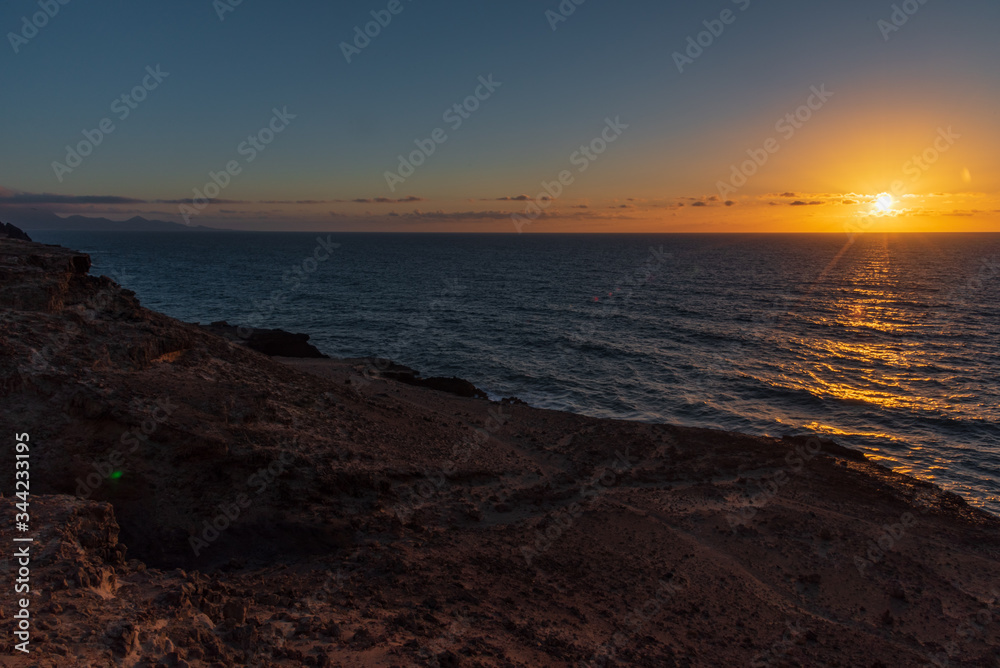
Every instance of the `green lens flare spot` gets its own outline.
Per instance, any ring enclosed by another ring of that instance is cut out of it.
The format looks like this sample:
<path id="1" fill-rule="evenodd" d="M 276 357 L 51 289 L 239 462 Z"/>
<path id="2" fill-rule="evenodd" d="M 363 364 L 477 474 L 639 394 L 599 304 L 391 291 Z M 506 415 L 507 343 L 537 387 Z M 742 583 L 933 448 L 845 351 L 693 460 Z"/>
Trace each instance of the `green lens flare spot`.
<path id="1" fill-rule="evenodd" d="M 124 471 L 118 470 L 113 472 L 112 472 L 109 477 L 111 480 L 115 480 L 120 479 L 123 475 Z"/>

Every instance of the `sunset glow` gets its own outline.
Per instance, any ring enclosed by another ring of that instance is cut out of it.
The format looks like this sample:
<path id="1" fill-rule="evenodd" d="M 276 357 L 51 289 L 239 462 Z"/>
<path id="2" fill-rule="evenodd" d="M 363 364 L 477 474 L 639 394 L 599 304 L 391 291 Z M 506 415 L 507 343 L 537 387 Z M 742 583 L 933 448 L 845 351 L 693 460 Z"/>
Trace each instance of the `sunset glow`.
<path id="1" fill-rule="evenodd" d="M 699 7 L 643 6 L 641 22 L 610 6 L 586 6 L 556 20 L 529 2 L 502 8 L 459 8 L 443 22 L 434 12 L 403 11 L 372 38 L 354 30 L 372 19 L 367 10 L 344 6 L 312 5 L 306 22 L 295 12 L 269 12 L 245 4 L 222 13 L 190 1 L 180 10 L 159 9 L 154 20 L 137 10 L 116 15 L 116 41 L 100 39 L 104 18 L 70 7 L 17 49 L 0 78 L 45 113 L 14 104 L 8 111 L 8 128 L 31 127 L 32 132 L 7 132 L 0 174 L 0 211 L 26 207 L 121 220 L 136 217 L 228 229 L 549 233 L 564 232 L 843 232 L 867 215 L 869 232 L 1000 231 L 1000 176 L 995 157 L 1000 135 L 993 111 L 1000 103 L 1000 89 L 991 68 L 1000 52 L 989 25 L 1000 17 L 997 3 L 929 4 L 899 27 L 864 2 L 784 8 L 737 0 L 724 22 Z M 57 47 L 80 57 L 80 71 L 71 75 L 52 55 Z M 181 49 L 173 36 L 188 30 L 193 20 L 205 34 Z M 510 58 L 510 32 L 521 33 L 523 58 Z M 827 37 L 803 49 L 802 25 Z M 22 17 L 11 7 L 5 24 L 16 25 Z M 296 55 L 301 44 L 313 44 L 309 57 Z M 136 26 L 160 25 L 151 35 Z M 628 49 L 609 48 L 619 39 Z"/>

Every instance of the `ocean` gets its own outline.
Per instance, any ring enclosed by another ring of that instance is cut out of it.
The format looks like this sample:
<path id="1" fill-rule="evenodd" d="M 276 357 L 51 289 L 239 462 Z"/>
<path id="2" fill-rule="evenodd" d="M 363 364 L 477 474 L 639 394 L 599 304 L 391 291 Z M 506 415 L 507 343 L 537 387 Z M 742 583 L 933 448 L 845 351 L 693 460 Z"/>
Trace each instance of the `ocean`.
<path id="1" fill-rule="evenodd" d="M 603 417 L 662 422 L 775 436 L 815 432 L 862 451 L 886 466 L 934 482 L 995 513 L 1000 513 L 1000 373 L 1000 235 L 859 235 L 851 244 L 845 235 L 473 235 L 262 233 L 116 233 L 34 232 L 32 238 L 91 253 L 95 275 L 106 274 L 136 293 L 143 305 L 189 322 L 219 321 L 309 333 L 320 350 L 335 357 L 382 356 L 432 375 L 461 376 L 498 398 L 516 396 L 532 405 Z"/>

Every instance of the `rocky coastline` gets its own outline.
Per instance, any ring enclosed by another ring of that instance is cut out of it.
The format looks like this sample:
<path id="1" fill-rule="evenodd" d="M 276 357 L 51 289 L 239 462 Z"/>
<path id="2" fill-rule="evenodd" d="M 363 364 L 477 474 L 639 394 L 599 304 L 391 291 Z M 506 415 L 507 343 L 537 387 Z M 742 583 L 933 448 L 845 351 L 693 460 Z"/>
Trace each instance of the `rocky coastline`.
<path id="1" fill-rule="evenodd" d="M 802 436 L 779 439 L 667 425 L 599 419 L 494 400 L 461 379 L 427 379 L 401 365 L 326 358 L 301 335 L 271 330 L 242 338 L 233 324 L 186 324 L 142 307 L 132 291 L 92 274 L 86 254 L 32 242 L 5 228 L 0 235 L 0 457 L 7 472 L 0 484 L 0 566 L 7 584 L 19 573 L 13 538 L 31 535 L 30 653 L 20 652 L 13 588 L 0 597 L 0 666 L 865 666 L 994 666 L 1000 663 L 1000 520 L 929 483 L 889 471 L 843 443 Z M 14 463 L 23 441 L 30 456 L 30 529 L 18 530 Z"/>

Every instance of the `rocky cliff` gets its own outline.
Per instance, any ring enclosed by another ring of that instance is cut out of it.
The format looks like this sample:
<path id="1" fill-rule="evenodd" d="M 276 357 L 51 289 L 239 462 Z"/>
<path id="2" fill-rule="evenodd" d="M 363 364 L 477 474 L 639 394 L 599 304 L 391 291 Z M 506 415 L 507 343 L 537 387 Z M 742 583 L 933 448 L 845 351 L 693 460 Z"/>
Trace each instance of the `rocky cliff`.
<path id="1" fill-rule="evenodd" d="M 31 655 L 21 654 L 7 629 L 0 638 L 0 663 L 15 666 L 315 666 L 828 665 L 833 666 L 996 665 L 1000 643 L 1000 521 L 931 485 L 891 472 L 838 444 L 808 438 L 774 439 L 696 429 L 595 419 L 445 393 L 391 378 L 392 369 L 373 361 L 269 358 L 234 339 L 146 310 L 127 289 L 90 274 L 87 255 L 19 240 L 0 239 L 0 422 L 7 428 L 0 453 L 6 471 L 15 469 L 15 434 L 30 435 L 30 527 L 19 532 L 13 474 L 0 480 L 0 564 L 13 576 L 12 537 L 32 536 Z M 11 627 L 13 606 L 3 599 L 4 627 Z"/>

